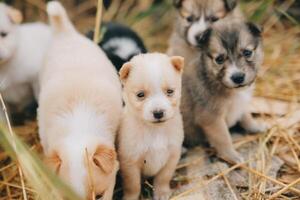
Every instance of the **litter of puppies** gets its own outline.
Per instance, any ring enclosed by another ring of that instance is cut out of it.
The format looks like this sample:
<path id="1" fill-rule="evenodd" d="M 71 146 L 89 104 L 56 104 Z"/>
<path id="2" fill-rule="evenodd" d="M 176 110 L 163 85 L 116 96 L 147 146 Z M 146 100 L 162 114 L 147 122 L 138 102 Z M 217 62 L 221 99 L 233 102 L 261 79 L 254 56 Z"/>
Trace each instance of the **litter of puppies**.
<path id="1" fill-rule="evenodd" d="M 195 0 L 173 1 L 181 19 L 193 24 L 189 34 L 178 36 L 184 38 L 177 43 L 185 46 L 191 53 L 185 54 L 181 52 L 168 51 L 169 55 L 154 53 L 128 56 L 119 73 L 120 81 L 115 68 L 104 54 L 98 47 L 79 33 L 70 21 L 61 4 L 57 2 L 50 2 L 46 8 L 50 18 L 51 41 L 39 73 L 38 112 L 38 128 L 34 122 L 24 127 L 13 127 L 16 133 L 45 158 L 45 163 L 73 189 L 76 194 L 83 198 L 94 199 L 101 196 L 105 199 L 121 199 L 139 199 L 140 194 L 145 198 L 164 199 L 274 199 L 288 198 L 295 199 L 300 195 L 299 180 L 299 126 L 300 122 L 299 107 L 299 79 L 298 60 L 299 46 L 290 44 L 296 43 L 299 30 L 294 28 L 289 31 L 287 40 L 278 30 L 283 31 L 283 26 L 280 22 L 266 32 L 262 32 L 259 26 L 248 22 L 241 14 L 237 15 L 240 20 L 226 19 L 232 10 L 240 9 L 234 1 L 212 1 L 202 4 Z M 20 161 L 16 166 L 4 151 L 1 159 L 3 163 L 2 174 L 3 178 L 1 196 L 5 199 L 17 198 L 34 199 L 39 192 L 20 172 L 17 166 L 23 166 Z M 193 12 L 192 20 L 188 10 L 190 4 L 215 8 L 223 4 L 216 14 L 207 11 L 201 14 Z M 199 146 L 182 153 L 179 164 L 180 148 L 183 141 L 183 129 L 186 147 Z M 118 180 L 114 191 L 116 175 L 118 168 L 124 184 L 120 185 Z M 171 48 L 176 50 L 176 40 L 171 36 Z M 120 51 L 111 51 L 122 58 L 125 48 Z M 138 46 L 141 50 L 133 49 L 135 54 L 143 53 L 143 46 Z M 228 130 L 239 121 L 238 126 L 229 130 L 234 133 L 231 137 Z M 272 48 L 277 42 L 283 41 L 279 48 Z M 206 146 L 206 136 L 212 147 Z M 259 97 L 252 98 L 252 91 Z M 153 181 L 148 182 L 148 177 L 154 177 Z M 193 47 L 193 41 L 201 37 Z M 183 77 L 181 95 L 181 73 Z M 243 136 L 234 132 L 244 132 Z M 210 23 L 203 21 L 210 18 Z M 183 115 L 182 122 L 180 111 Z"/>

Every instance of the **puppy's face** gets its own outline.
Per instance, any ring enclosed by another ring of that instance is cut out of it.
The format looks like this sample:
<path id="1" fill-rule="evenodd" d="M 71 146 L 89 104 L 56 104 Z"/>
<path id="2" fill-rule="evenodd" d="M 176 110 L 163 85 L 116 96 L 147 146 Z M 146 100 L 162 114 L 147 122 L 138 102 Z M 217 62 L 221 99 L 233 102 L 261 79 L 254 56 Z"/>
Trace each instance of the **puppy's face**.
<path id="1" fill-rule="evenodd" d="M 173 57 L 169 57 L 163 54 L 155 53 L 143 54 L 136 56 L 129 62 L 123 65 L 120 71 L 120 77 L 124 87 L 124 98 L 126 106 L 135 114 L 141 119 L 149 123 L 159 123 L 164 122 L 172 118 L 175 114 L 179 107 L 181 94 L 181 75 L 183 68 L 184 62 L 182 57 L 175 56 Z"/>
<path id="2" fill-rule="evenodd" d="M 17 40 L 17 35 L 15 29 L 16 29 L 16 25 L 22 21 L 22 16 L 20 12 L 2 3 L 0 3 L 0 64 L 5 62 L 6 61 L 10 58 L 11 58 L 15 50 L 18 41 Z"/>
<path id="3" fill-rule="evenodd" d="M 255 80 L 259 68 L 262 63 L 263 57 L 261 31 L 259 27 L 251 23 L 242 23 L 238 24 L 233 24 L 222 27 L 218 30 L 208 31 L 204 37 L 202 49 L 204 53 L 202 53 L 207 72 L 216 80 L 220 81 L 226 88 L 237 88 L 251 85 Z"/>
<path id="4" fill-rule="evenodd" d="M 98 145 L 94 152 L 92 153 L 85 151 L 78 151 L 73 148 L 73 150 L 69 148 L 63 149 L 59 149 L 53 152 L 50 156 L 46 158 L 46 162 L 64 181 L 70 185 L 73 190 L 83 198 L 92 199 L 92 194 L 98 195 L 102 195 L 107 190 L 111 183 L 114 178 L 117 161 L 116 154 L 115 150 L 103 145 Z"/>
<path id="5" fill-rule="evenodd" d="M 215 23 L 221 19 L 225 18 L 230 13 L 235 9 L 238 0 L 174 0 L 174 4 L 177 9 L 179 13 L 179 18 L 178 20 L 180 32 L 183 36 L 188 44 L 192 46 L 197 47 L 201 41 L 204 33 Z"/>

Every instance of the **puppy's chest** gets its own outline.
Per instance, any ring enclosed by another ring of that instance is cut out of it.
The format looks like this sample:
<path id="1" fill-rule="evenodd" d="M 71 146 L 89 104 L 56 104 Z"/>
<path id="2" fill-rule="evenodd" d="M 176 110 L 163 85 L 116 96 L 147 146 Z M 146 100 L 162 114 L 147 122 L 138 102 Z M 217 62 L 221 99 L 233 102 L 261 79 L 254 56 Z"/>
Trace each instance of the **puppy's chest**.
<path id="1" fill-rule="evenodd" d="M 145 143 L 144 149 L 140 152 L 143 152 L 142 161 L 142 170 L 144 175 L 149 176 L 154 176 L 166 163 L 168 159 L 170 154 L 169 150 L 170 146 L 168 139 L 165 135 L 163 135 L 167 133 L 159 133 L 155 132 L 157 133 L 147 135 L 144 139 L 144 145 Z"/>
<path id="2" fill-rule="evenodd" d="M 240 120 L 242 116 L 246 111 L 248 107 L 252 97 L 252 88 L 249 88 L 249 89 L 241 91 L 236 92 L 231 98 L 228 102 L 228 104 L 226 110 L 225 109 L 226 122 L 229 128 L 233 126 Z"/>

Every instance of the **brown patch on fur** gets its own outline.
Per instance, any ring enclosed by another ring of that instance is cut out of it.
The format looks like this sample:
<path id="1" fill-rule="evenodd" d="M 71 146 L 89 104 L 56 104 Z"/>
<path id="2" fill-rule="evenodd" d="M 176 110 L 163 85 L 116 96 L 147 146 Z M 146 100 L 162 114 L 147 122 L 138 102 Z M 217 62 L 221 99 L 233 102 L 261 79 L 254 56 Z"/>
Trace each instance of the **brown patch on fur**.
<path id="1" fill-rule="evenodd" d="M 23 18 L 23 17 L 22 13 L 18 10 L 8 6 L 8 10 L 7 12 L 9 17 L 12 22 L 16 24 L 20 24 L 22 22 Z"/>
<path id="2" fill-rule="evenodd" d="M 59 172 L 62 160 L 60 158 L 57 152 L 53 152 L 50 156 L 45 158 L 44 163 L 45 161 L 46 165 L 50 167 L 51 170 L 52 168 L 57 175 L 58 173 Z"/>
<path id="3" fill-rule="evenodd" d="M 123 82 L 127 79 L 129 75 L 130 69 L 132 66 L 133 65 L 129 62 L 128 62 L 124 64 L 123 64 L 122 68 L 121 68 L 119 73 L 121 81 Z"/>
<path id="4" fill-rule="evenodd" d="M 100 145 L 97 149 L 93 157 L 93 162 L 106 173 L 108 174 L 111 173 L 114 168 L 113 166 L 116 159 L 116 154 L 115 150 L 110 148 L 103 145 Z"/>
<path id="5" fill-rule="evenodd" d="M 184 58 L 180 56 L 172 56 L 170 59 L 172 64 L 177 71 L 181 73 L 183 71 L 184 65 Z"/>

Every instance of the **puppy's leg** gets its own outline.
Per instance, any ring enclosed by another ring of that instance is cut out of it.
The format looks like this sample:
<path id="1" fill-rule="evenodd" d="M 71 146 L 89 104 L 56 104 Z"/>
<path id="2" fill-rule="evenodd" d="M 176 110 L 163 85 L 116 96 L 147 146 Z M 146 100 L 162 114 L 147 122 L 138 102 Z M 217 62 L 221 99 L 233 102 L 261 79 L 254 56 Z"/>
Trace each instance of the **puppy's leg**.
<path id="1" fill-rule="evenodd" d="M 217 152 L 219 156 L 227 161 L 235 163 L 238 163 L 243 162 L 243 159 L 235 149 L 234 149 L 230 133 L 226 124 L 225 120 L 221 119 L 217 119 L 213 122 L 208 124 L 202 125 L 202 127 L 211 145 L 216 148 Z"/>
<path id="2" fill-rule="evenodd" d="M 112 179 L 111 183 L 108 189 L 105 191 L 102 199 L 105 200 L 112 200 L 113 196 L 114 186 L 115 188 L 116 176 L 119 169 L 119 164 L 120 163 L 116 162 L 114 172 L 112 175 L 111 179 L 112 177 Z"/>
<path id="3" fill-rule="evenodd" d="M 140 195 L 141 185 L 141 171 L 139 166 L 137 163 L 130 165 L 121 163 L 121 170 L 123 181 L 123 189 L 124 191 L 123 200 L 138 200 Z"/>
<path id="4" fill-rule="evenodd" d="M 261 123 L 255 120 L 252 116 L 250 112 L 246 112 L 248 113 L 244 113 L 241 119 L 240 123 L 243 128 L 247 131 L 251 133 L 264 132 L 268 130 L 269 128 L 267 124 L 263 123 Z"/>
<path id="5" fill-rule="evenodd" d="M 180 148 L 171 153 L 169 158 L 166 164 L 155 177 L 154 180 L 154 200 L 168 200 L 171 194 L 170 186 L 170 182 L 173 175 L 176 169 L 177 164 L 180 158 L 180 154 L 181 154 Z"/>

